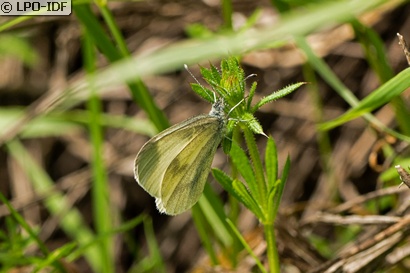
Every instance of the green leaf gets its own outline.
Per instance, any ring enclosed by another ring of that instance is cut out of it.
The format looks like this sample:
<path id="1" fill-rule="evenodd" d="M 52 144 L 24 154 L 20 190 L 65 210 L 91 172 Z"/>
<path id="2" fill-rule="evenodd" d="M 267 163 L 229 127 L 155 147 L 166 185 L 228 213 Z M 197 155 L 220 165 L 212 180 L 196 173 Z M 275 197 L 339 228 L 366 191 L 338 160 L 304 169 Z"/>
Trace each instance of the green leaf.
<path id="1" fill-rule="evenodd" d="M 219 94 L 218 89 L 219 85 L 220 87 L 221 76 L 217 68 L 212 64 L 210 64 L 210 67 L 212 68 L 208 69 L 206 68 L 201 66 L 200 68 L 200 72 L 203 78 L 213 89 L 215 91 Z"/>
<path id="2" fill-rule="evenodd" d="M 269 192 L 268 197 L 268 216 L 266 220 L 266 223 L 262 223 L 265 225 L 269 224 L 273 224 L 276 217 L 276 205 L 278 197 L 279 183 L 280 185 L 281 181 L 280 178 L 272 183 L 272 187 Z"/>
<path id="3" fill-rule="evenodd" d="M 42 260 L 38 263 L 33 271 L 34 272 L 36 272 L 47 267 L 59 262 L 61 259 L 66 257 L 77 247 L 77 243 L 76 242 L 72 242 L 64 245 L 56 249 L 52 252 L 47 255 L 46 259 Z"/>
<path id="4" fill-rule="evenodd" d="M 249 192 L 241 181 L 240 181 L 236 179 L 232 182 L 232 185 L 233 189 L 236 194 L 234 196 L 256 215 L 258 219 L 264 219 L 264 215 L 260 206 L 256 200 L 251 196 Z"/>
<path id="5" fill-rule="evenodd" d="M 296 83 L 288 86 L 273 93 L 263 98 L 252 108 L 251 112 L 253 113 L 257 111 L 260 107 L 268 103 L 283 97 L 291 93 L 301 86 L 307 83 L 303 82 L 299 82 L 301 83 Z"/>
<path id="6" fill-rule="evenodd" d="M 211 81 L 219 85 L 219 82 L 220 84 L 222 78 L 221 75 L 221 74 L 217 68 L 217 67 L 212 64 L 210 64 L 210 68 L 209 70 L 211 74 L 211 75 L 210 79 L 213 80 Z"/>
<path id="7" fill-rule="evenodd" d="M 372 68 L 378 76 L 380 82 L 385 83 L 394 76 L 394 72 L 389 63 L 383 41 L 376 31 L 364 25 L 358 20 L 353 20 L 351 23 L 355 32 L 355 35 L 362 46 L 366 55 L 366 59 Z M 410 121 L 408 118 L 410 114 L 407 104 L 399 95 L 390 101 L 395 112 L 395 118 L 397 121 L 399 127 L 404 134 L 410 135 Z"/>
<path id="8" fill-rule="evenodd" d="M 275 189 L 274 199 L 273 205 L 271 209 L 271 213 L 269 215 L 271 220 L 273 221 L 276 217 L 277 212 L 279 208 L 280 202 L 289 172 L 290 168 L 290 160 L 289 156 L 288 156 L 284 167 L 282 171 L 282 175 L 281 179 L 276 182 Z"/>
<path id="9" fill-rule="evenodd" d="M 223 150 L 225 154 L 229 154 L 229 153 L 231 149 L 232 143 L 233 131 L 234 127 L 228 127 L 226 133 L 225 131 L 225 136 L 222 141 L 222 144 Z"/>
<path id="10" fill-rule="evenodd" d="M 256 90 L 257 84 L 256 80 L 255 82 L 253 82 L 249 92 L 249 95 L 247 101 L 247 108 L 245 109 L 249 110 L 251 108 L 251 104 Z"/>
<path id="11" fill-rule="evenodd" d="M 232 186 L 233 180 L 231 177 L 221 170 L 216 168 L 212 168 L 212 173 L 215 179 L 221 184 L 223 188 L 238 199 L 240 199 L 236 194 Z"/>
<path id="12" fill-rule="evenodd" d="M 263 219 L 263 214 L 258 203 L 256 201 L 250 194 L 246 188 L 243 183 L 238 180 L 234 180 L 224 172 L 218 169 L 212 169 L 212 173 L 215 179 L 221 184 L 223 188 L 243 204 L 255 214 L 259 219 Z"/>
<path id="13" fill-rule="evenodd" d="M 250 190 L 253 196 L 259 196 L 254 174 L 248 158 L 245 153 L 236 143 L 232 143 L 230 154 L 233 163 L 237 169 L 244 179 Z"/>
<path id="14" fill-rule="evenodd" d="M 242 116 L 241 120 L 243 120 L 246 122 L 246 126 L 254 133 L 256 134 L 267 135 L 263 132 L 263 128 L 262 127 L 256 118 L 250 113 L 244 113 Z"/>
<path id="15" fill-rule="evenodd" d="M 410 75 L 410 67 L 401 72 L 393 78 L 378 88 L 361 101 L 353 108 L 341 116 L 331 121 L 322 124 L 317 127 L 321 130 L 328 130 L 352 120 L 372 111 L 381 106 L 387 103 L 395 97 L 399 95 L 408 88 L 410 87 L 410 83 L 409 79 Z"/>
<path id="16" fill-rule="evenodd" d="M 255 214 L 255 215 L 263 217 L 262 211 L 257 203 L 249 193 L 243 183 L 236 179 L 234 180 L 224 172 L 218 169 L 214 168 L 212 171 L 214 178 L 221 184 L 223 188 L 243 204 Z"/>
<path id="17" fill-rule="evenodd" d="M 201 97 L 207 101 L 211 103 L 214 103 L 214 92 L 206 88 L 200 84 L 195 83 L 191 83 L 191 87 L 193 91 L 199 95 Z"/>
<path id="18" fill-rule="evenodd" d="M 267 143 L 265 154 L 265 165 L 267 178 L 268 186 L 268 190 L 270 191 L 273 189 L 275 181 L 277 180 L 278 172 L 278 165 L 277 150 L 276 145 L 273 139 L 274 138 L 269 137 Z"/>

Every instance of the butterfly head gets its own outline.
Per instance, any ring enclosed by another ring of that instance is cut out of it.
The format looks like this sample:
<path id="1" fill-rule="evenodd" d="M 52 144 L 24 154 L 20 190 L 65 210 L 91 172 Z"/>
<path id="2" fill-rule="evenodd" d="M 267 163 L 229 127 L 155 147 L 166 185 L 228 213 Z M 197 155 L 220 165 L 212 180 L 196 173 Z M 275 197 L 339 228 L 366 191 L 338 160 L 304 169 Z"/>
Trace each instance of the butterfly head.
<path id="1" fill-rule="evenodd" d="M 224 104 L 224 100 L 222 98 L 218 98 L 212 106 L 212 108 L 209 114 L 209 115 L 214 116 L 220 118 L 225 118 L 225 114 L 224 109 L 225 105 Z"/>

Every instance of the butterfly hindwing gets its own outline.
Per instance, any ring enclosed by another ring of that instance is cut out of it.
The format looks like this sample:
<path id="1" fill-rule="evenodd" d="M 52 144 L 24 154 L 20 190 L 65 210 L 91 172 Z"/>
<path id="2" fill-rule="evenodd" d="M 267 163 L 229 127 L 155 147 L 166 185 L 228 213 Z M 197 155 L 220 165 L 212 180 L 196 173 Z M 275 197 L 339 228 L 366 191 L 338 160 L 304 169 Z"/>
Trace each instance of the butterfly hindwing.
<path id="1" fill-rule="evenodd" d="M 161 183 L 166 170 L 172 161 L 176 156 L 189 142 L 191 138 L 189 136 L 192 132 L 189 126 L 191 120 L 187 120 L 186 125 L 181 127 L 176 125 L 165 130 L 151 139 L 142 147 L 135 160 L 135 177 L 137 181 L 148 193 L 154 197 L 160 197 Z M 175 141 L 177 137 L 180 141 Z"/>
<path id="2" fill-rule="evenodd" d="M 214 155 L 219 144 L 223 136 L 222 129 L 217 119 L 208 117 L 210 123 L 205 126 L 201 132 L 194 137 L 190 142 L 175 158 L 171 163 L 165 174 L 162 184 L 162 197 L 157 201 L 158 209 L 161 211 L 172 215 L 180 213 L 192 207 L 198 200 L 202 194 L 211 166 Z"/>
<path id="3" fill-rule="evenodd" d="M 165 130 L 147 142 L 138 154 L 135 161 L 135 177 L 139 184 L 151 195 L 156 198 L 157 207 L 162 212 L 173 215 L 180 213 L 188 209 L 197 202 L 202 193 L 209 171 L 215 151 L 223 136 L 224 124 L 224 120 L 219 117 L 207 115 L 200 115 L 173 126 Z"/>

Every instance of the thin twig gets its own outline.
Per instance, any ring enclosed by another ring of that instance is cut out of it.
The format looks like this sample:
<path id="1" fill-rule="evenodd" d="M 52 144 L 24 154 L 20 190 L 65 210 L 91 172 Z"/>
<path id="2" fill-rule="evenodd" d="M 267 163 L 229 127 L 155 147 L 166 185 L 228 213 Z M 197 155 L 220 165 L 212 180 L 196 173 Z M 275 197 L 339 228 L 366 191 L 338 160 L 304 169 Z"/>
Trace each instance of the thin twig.
<path id="1" fill-rule="evenodd" d="M 350 225 L 354 224 L 361 225 L 368 225 L 389 224 L 394 224 L 398 222 L 402 219 L 401 217 L 391 216 L 372 215 L 364 216 L 355 215 L 345 216 L 341 216 L 332 214 L 324 213 L 317 213 L 302 223 L 305 224 L 310 224 L 325 223 L 337 225 Z"/>

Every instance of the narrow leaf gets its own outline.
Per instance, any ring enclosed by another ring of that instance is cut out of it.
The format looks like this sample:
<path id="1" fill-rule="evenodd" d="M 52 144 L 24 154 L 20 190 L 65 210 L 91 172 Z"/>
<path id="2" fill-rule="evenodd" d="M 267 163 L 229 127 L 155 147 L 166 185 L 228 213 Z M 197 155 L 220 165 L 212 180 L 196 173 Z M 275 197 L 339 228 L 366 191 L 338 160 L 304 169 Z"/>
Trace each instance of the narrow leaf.
<path id="1" fill-rule="evenodd" d="M 410 83 L 409 79 L 410 75 L 410 67 L 401 72 L 393 78 L 378 88 L 361 101 L 353 108 L 341 116 L 331 121 L 322 124 L 318 126 L 319 129 L 324 130 L 328 130 L 352 120 L 372 111 L 381 106 L 387 103 L 395 97 L 399 95 L 408 88 L 410 87 Z"/>
<path id="2" fill-rule="evenodd" d="M 246 122 L 246 126 L 254 133 L 257 134 L 266 135 L 263 131 L 263 129 L 258 120 L 250 113 L 244 113 L 242 116 L 241 120 L 243 120 Z"/>
<path id="3" fill-rule="evenodd" d="M 268 185 L 268 189 L 270 192 L 273 188 L 274 184 L 277 179 L 278 171 L 278 166 L 277 149 L 276 145 L 273 139 L 274 138 L 269 137 L 267 143 L 265 154 L 265 164 L 267 179 Z"/>
<path id="4" fill-rule="evenodd" d="M 235 179 L 232 184 L 234 190 L 236 194 L 235 197 L 240 197 L 237 199 L 241 202 L 250 210 L 262 221 L 264 218 L 263 212 L 262 212 L 261 208 L 255 199 L 251 196 L 246 188 L 243 183 L 238 180 Z"/>
<path id="5" fill-rule="evenodd" d="M 255 93 L 256 92 L 257 82 L 253 82 L 251 87 L 249 93 L 247 101 L 247 108 L 245 109 L 249 110 L 251 108 L 251 104 Z"/>
<path id="6" fill-rule="evenodd" d="M 211 261 L 212 265 L 216 265 L 218 264 L 218 260 L 217 256 L 216 251 L 214 248 L 213 243 L 211 239 L 212 238 L 209 233 L 209 228 L 207 229 L 208 224 L 206 219 L 201 210 L 199 207 L 195 205 L 191 210 L 196 212 L 192 214 L 193 220 L 197 231 L 203 246 Z"/>
<path id="7" fill-rule="evenodd" d="M 237 144 L 233 143 L 232 144 L 230 155 L 233 163 L 249 187 L 250 190 L 253 196 L 259 196 L 257 187 L 254 174 L 248 158 L 245 153 Z"/>
<path id="8" fill-rule="evenodd" d="M 259 205 L 249 193 L 243 183 L 238 180 L 234 180 L 221 170 L 214 168 L 216 169 L 212 169 L 212 173 L 215 179 L 221 184 L 223 188 L 254 213 L 260 219 L 262 219 L 263 215 Z"/>
<path id="9" fill-rule="evenodd" d="M 251 112 L 253 113 L 257 111 L 260 107 L 268 103 L 283 97 L 291 93 L 301 86 L 307 83 L 303 82 L 299 82 L 301 83 L 296 83 L 288 86 L 269 95 L 263 98 L 252 108 Z"/>
<path id="10" fill-rule="evenodd" d="M 268 196 L 268 216 L 264 225 L 268 224 L 272 224 L 273 226 L 276 216 L 276 208 L 277 194 L 279 189 L 279 185 L 281 182 L 280 178 L 273 183 Z"/>
<path id="11" fill-rule="evenodd" d="M 206 194 L 206 198 L 204 194 L 199 200 L 198 204 L 202 211 L 209 224 L 211 225 L 214 232 L 219 241 L 221 242 L 224 247 L 228 248 L 232 247 L 234 240 L 230 233 L 229 229 L 227 228 L 226 223 L 220 216 L 219 212 L 214 206 L 215 204 L 208 198 L 209 194 Z M 222 207 L 220 212 L 224 212 Z"/>
<path id="12" fill-rule="evenodd" d="M 195 83 L 191 83 L 191 87 L 193 91 L 199 95 L 201 97 L 207 101 L 211 103 L 214 103 L 214 93 L 210 90 L 206 88 L 200 84 Z"/>
<path id="13" fill-rule="evenodd" d="M 241 234 L 237 229 L 233 223 L 228 219 L 226 219 L 227 222 L 234 232 L 234 233 L 251 256 L 252 256 L 261 272 L 266 273 L 267 273 L 266 269 L 264 267 L 261 262 L 246 241 L 245 238 L 243 238 Z"/>
<path id="14" fill-rule="evenodd" d="M 278 191 L 275 193 L 274 200 L 274 202 L 272 210 L 272 214 L 271 215 L 273 220 L 274 218 L 275 220 L 277 212 L 279 208 L 280 201 L 282 196 L 285 184 L 289 173 L 290 167 L 290 160 L 289 156 L 288 156 L 284 167 L 282 172 L 282 176 L 280 180 L 276 185 L 277 189 L 274 190 Z"/>
<path id="15" fill-rule="evenodd" d="M 224 172 L 223 171 L 216 168 L 212 168 L 212 173 L 215 179 L 216 180 L 221 184 L 224 189 L 232 195 L 239 200 L 240 200 L 240 198 L 235 191 L 232 185 L 233 183 L 233 179 Z"/>

